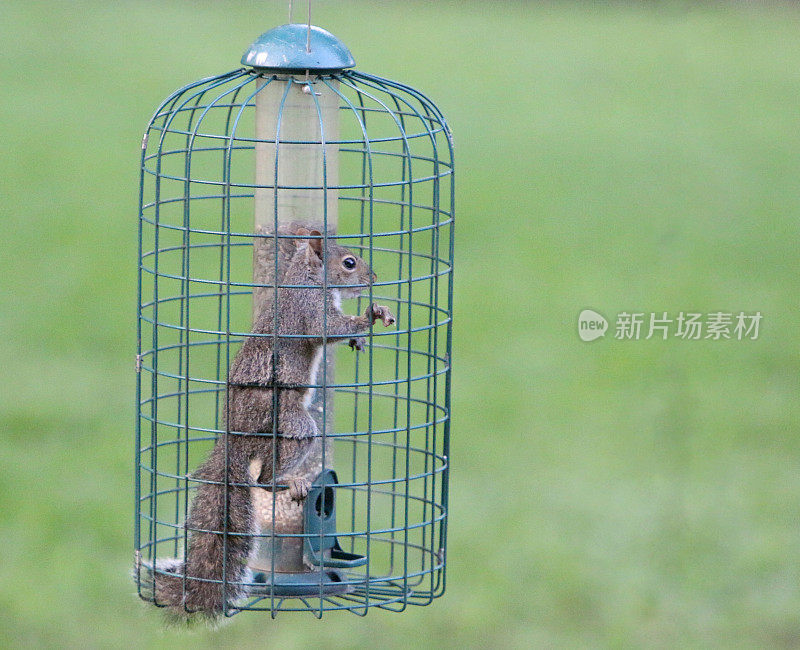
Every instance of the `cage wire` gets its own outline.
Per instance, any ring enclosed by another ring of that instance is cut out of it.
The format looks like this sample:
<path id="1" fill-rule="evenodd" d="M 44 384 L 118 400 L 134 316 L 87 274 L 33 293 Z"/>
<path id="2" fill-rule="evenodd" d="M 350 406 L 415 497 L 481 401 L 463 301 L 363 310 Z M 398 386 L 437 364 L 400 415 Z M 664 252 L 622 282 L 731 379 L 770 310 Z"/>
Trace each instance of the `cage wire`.
<path id="1" fill-rule="evenodd" d="M 298 596 L 275 589 L 280 568 L 273 557 L 261 571 L 248 574 L 245 600 L 224 606 L 228 616 L 242 610 L 305 611 L 347 610 L 364 616 L 372 606 L 401 612 L 408 605 L 426 605 L 444 592 L 448 494 L 453 276 L 454 167 L 451 135 L 442 113 L 426 96 L 409 86 L 351 69 L 283 74 L 245 67 L 186 85 L 167 98 L 153 115 L 142 142 L 139 229 L 139 276 L 135 467 L 135 548 L 138 595 L 155 603 L 155 559 L 185 557 L 187 542 L 186 516 L 199 481 L 192 474 L 219 438 L 238 435 L 227 426 L 225 414 L 229 367 L 240 344 L 251 334 L 253 294 L 269 303 L 280 284 L 282 250 L 294 237 L 278 219 L 278 204 L 284 192 L 321 192 L 322 213 L 301 216 L 319 227 L 325 242 L 334 241 L 362 256 L 379 277 L 355 302 L 356 314 L 373 302 L 388 305 L 397 319 L 393 328 L 370 328 L 364 352 L 326 346 L 317 384 L 320 457 L 314 471 L 327 477 L 303 507 L 324 518 L 336 512 L 334 537 L 345 553 L 365 560 L 331 574 L 327 558 L 298 569 L 306 575 L 327 572 L 341 585 L 338 593 L 313 588 Z M 257 545 L 274 549 L 287 543 L 319 550 L 333 529 L 284 531 L 276 521 L 281 484 L 259 488 L 264 509 Z M 317 147 L 322 161 L 322 182 L 309 185 L 286 183 L 277 173 L 287 146 Z M 298 85 L 319 122 L 313 137 L 283 139 L 281 125 L 287 118 L 289 89 Z M 281 97 L 274 134 L 255 134 L 257 96 L 278 89 Z M 340 131 L 326 137 L 320 95 L 334 95 Z M 253 181 L 258 147 L 268 147 L 274 157 L 274 176 Z M 254 202 L 263 191 L 273 205 L 269 227 L 253 227 Z M 254 281 L 254 264 L 273 265 L 270 281 Z M 338 211 L 337 224 L 329 223 L 331 209 Z M 337 174 L 330 174 L 332 156 L 336 156 Z"/>

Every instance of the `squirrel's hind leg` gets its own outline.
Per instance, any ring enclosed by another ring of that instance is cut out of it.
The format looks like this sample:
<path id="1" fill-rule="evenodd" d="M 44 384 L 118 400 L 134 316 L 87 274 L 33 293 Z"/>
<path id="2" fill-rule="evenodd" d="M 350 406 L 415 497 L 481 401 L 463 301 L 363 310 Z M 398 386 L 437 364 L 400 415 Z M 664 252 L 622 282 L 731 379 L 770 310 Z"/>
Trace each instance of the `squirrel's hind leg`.
<path id="1" fill-rule="evenodd" d="M 293 500 L 300 501 L 306 497 L 311 486 L 311 480 L 296 473 L 319 438 L 319 431 L 316 423 L 297 396 L 293 397 L 281 400 L 278 410 L 278 439 L 269 442 L 274 445 L 275 454 L 274 463 L 272 458 L 265 459 L 261 465 L 261 471 L 257 482 L 263 486 L 288 485 L 289 493 Z M 251 474 L 256 470 L 256 464 L 251 462 L 250 467 Z"/>
<path id="2" fill-rule="evenodd" d="M 308 396 L 304 394 L 299 400 L 294 395 L 284 397 L 280 402 L 278 408 L 278 418 L 277 427 L 280 437 L 297 438 L 308 438 L 312 439 L 318 437 L 319 433 L 317 425 L 306 408 L 305 402 Z"/>

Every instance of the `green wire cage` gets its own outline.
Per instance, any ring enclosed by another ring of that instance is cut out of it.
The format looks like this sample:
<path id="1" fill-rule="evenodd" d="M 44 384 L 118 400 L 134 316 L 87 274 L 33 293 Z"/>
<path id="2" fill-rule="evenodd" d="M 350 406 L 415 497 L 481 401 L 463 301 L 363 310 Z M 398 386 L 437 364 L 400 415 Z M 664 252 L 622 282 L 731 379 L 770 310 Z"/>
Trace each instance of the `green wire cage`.
<path id="1" fill-rule="evenodd" d="M 448 504 L 453 273 L 454 171 L 452 138 L 442 113 L 425 95 L 405 85 L 355 70 L 349 50 L 329 32 L 310 25 L 288 24 L 261 35 L 245 54 L 240 68 L 187 85 L 169 96 L 153 114 L 142 141 L 139 225 L 138 337 L 135 454 L 135 575 L 139 596 L 160 606 L 155 580 L 185 558 L 192 535 L 215 535 L 227 546 L 237 533 L 229 529 L 196 531 L 186 522 L 193 498 L 202 481 L 194 473 L 216 444 L 226 444 L 240 432 L 228 430 L 226 410 L 231 362 L 252 330 L 254 315 L 274 301 L 298 226 L 317 229 L 325 243 L 334 242 L 361 256 L 378 276 L 345 310 L 357 314 L 374 302 L 389 306 L 397 321 L 389 327 L 369 328 L 362 351 L 325 345 L 310 410 L 320 432 L 302 469 L 312 486 L 304 502 L 291 501 L 283 484 L 251 486 L 255 522 L 247 572 L 235 591 L 224 571 L 219 577 L 225 616 L 244 610 L 305 611 L 347 610 L 364 615 L 372 606 L 401 612 L 408 605 L 426 605 L 444 592 Z M 277 421 L 274 433 L 260 433 L 275 440 L 282 426 Z M 229 478 L 218 484 L 228 497 Z"/>

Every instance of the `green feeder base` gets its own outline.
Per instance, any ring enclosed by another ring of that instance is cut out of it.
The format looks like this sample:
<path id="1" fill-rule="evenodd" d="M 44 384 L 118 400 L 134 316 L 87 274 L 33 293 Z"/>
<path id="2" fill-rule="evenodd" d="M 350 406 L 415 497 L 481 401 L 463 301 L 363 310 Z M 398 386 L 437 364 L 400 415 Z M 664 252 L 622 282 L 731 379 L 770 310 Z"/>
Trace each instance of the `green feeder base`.
<path id="1" fill-rule="evenodd" d="M 272 593 L 276 597 L 295 597 L 329 595 L 349 593 L 354 590 L 354 586 L 344 582 L 345 578 L 340 571 L 333 569 L 292 573 L 274 573 L 274 582 L 270 583 L 270 573 L 264 572 L 258 572 L 253 577 L 254 584 L 249 590 L 250 595 L 257 596 L 268 596 Z"/>

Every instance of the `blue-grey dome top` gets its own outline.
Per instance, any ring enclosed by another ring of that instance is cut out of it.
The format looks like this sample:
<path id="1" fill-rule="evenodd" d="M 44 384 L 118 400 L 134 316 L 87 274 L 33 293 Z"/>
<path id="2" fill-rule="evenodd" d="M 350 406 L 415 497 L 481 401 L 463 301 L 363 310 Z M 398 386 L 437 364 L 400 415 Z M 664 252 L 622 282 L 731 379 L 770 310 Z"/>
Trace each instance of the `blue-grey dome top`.
<path id="1" fill-rule="evenodd" d="M 264 33 L 250 46 L 241 59 L 242 64 L 253 68 L 283 70 L 339 70 L 355 66 L 355 62 L 348 48 L 337 38 L 329 32 L 319 27 L 312 25 L 310 29 L 310 53 L 307 49 L 308 24 L 286 24 L 272 29 Z"/>

